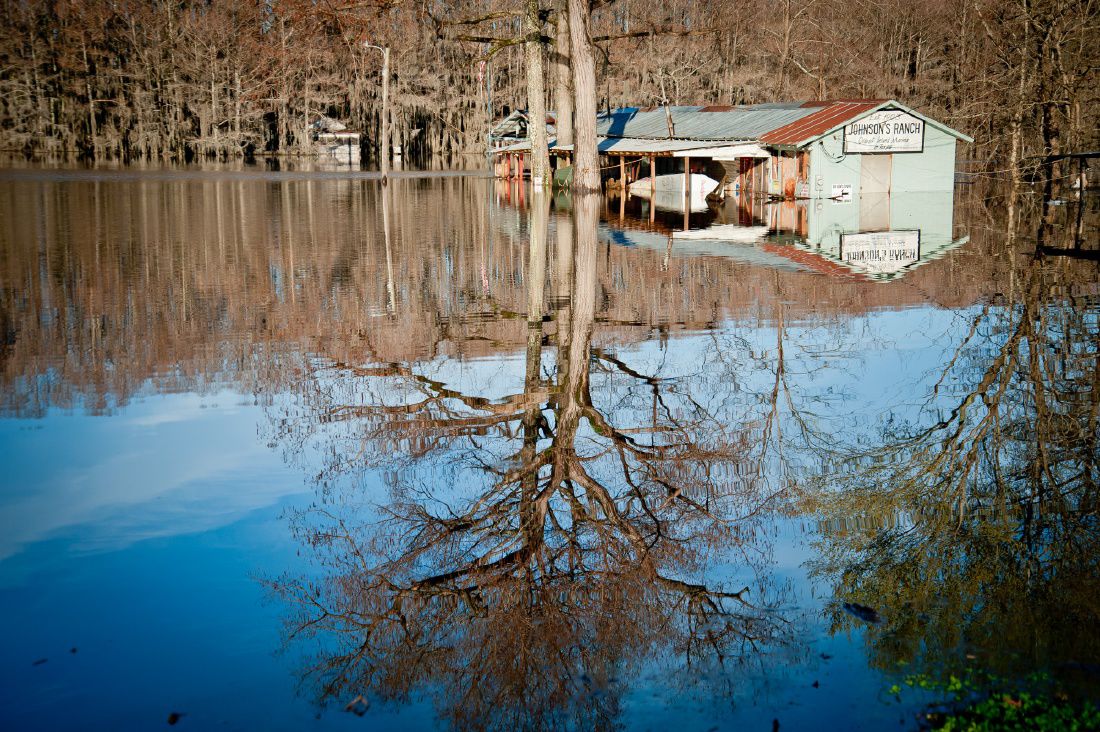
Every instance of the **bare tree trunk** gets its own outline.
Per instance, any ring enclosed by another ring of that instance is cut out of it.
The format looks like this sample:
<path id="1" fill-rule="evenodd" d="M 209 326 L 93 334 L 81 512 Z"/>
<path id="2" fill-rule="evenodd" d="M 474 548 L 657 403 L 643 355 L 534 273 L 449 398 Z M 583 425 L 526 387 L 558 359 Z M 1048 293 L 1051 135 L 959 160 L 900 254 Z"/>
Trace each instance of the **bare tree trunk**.
<path id="1" fill-rule="evenodd" d="M 547 145 L 545 97 L 542 42 L 542 23 L 540 17 L 539 0 L 527 0 L 525 22 L 527 37 L 525 45 L 526 59 L 528 111 L 528 136 L 531 141 L 531 179 L 533 187 L 538 188 L 549 184 L 549 161 Z"/>
<path id="2" fill-rule="evenodd" d="M 95 110 L 95 101 L 91 81 L 92 71 L 88 56 L 86 43 L 82 41 L 82 47 L 83 59 L 85 67 L 85 88 L 87 96 L 87 112 L 89 140 L 91 145 L 92 153 L 93 158 L 98 158 L 98 133 Z"/>
<path id="3" fill-rule="evenodd" d="M 390 49 L 387 45 L 383 50 L 382 89 L 381 156 L 380 162 L 382 175 L 384 181 L 389 173 L 390 149 L 390 119 L 389 96 L 390 60 Z"/>
<path id="4" fill-rule="evenodd" d="M 1021 130 L 1025 111 L 1028 101 L 1025 96 L 1028 64 L 1025 53 L 1019 64 L 1016 94 L 1010 125 L 1008 168 L 1010 179 L 1007 213 L 1007 230 L 1010 243 L 1015 237 L 1017 218 L 1017 205 L 1021 180 L 1020 155 L 1022 140 Z M 1025 19 L 1023 26 L 1023 49 L 1029 49 L 1029 40 L 1030 22 Z"/>
<path id="5" fill-rule="evenodd" d="M 573 83 L 575 104 L 574 137 L 574 170 L 573 189 L 579 191 L 600 191 L 600 176 L 596 134 L 597 96 L 593 47 L 589 31 L 589 3 L 585 0 L 568 0 L 570 33 L 573 67 Z"/>
<path id="6" fill-rule="evenodd" d="M 573 144 L 573 95 L 571 74 L 572 60 L 569 21 L 568 0 L 558 0 L 558 17 L 554 60 L 555 72 L 555 91 L 557 144 L 563 146 Z"/>
<path id="7" fill-rule="evenodd" d="M 788 69 L 790 61 L 791 33 L 793 23 L 791 13 L 791 0 L 786 0 L 784 7 L 784 22 L 783 29 L 782 48 L 780 60 L 780 89 L 779 98 L 785 100 L 789 84 Z"/>

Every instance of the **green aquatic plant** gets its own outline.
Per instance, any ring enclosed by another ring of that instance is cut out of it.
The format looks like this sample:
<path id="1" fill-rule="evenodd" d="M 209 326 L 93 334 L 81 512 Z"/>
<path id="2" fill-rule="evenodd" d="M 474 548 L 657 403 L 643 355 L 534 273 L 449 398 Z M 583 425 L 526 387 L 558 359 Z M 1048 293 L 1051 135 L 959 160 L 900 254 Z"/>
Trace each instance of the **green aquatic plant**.
<path id="1" fill-rule="evenodd" d="M 952 732 L 989 732 L 1007 730 L 1024 730 L 1042 732 L 1083 732 L 1087 730 L 1100 730 L 1100 712 L 1090 702 L 1078 707 L 1067 700 L 1044 695 L 1035 695 L 1025 692 L 1017 694 L 1001 694 L 988 697 L 954 713 L 941 716 L 932 714 L 932 728 Z"/>
<path id="2" fill-rule="evenodd" d="M 1055 685 L 1049 674 L 1034 672 L 1016 683 L 979 669 L 968 669 L 961 674 L 948 674 L 941 679 L 925 673 L 907 674 L 901 684 L 893 683 L 887 691 L 900 700 L 904 687 L 940 693 L 948 698 L 925 706 L 920 715 L 921 728 L 951 732 L 1000 732 L 1004 731 L 1081 732 L 1100 729 L 1100 711 L 1091 702 L 1075 703 Z"/>

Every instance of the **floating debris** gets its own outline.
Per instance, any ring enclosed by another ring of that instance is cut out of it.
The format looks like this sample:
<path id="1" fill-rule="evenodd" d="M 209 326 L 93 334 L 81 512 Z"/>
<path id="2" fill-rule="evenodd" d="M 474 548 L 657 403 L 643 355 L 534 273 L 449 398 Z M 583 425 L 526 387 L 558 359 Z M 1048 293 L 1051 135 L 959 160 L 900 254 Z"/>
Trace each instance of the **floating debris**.
<path id="1" fill-rule="evenodd" d="M 883 623 L 883 619 L 875 609 L 855 603 L 844 603 L 843 608 L 846 612 L 863 621 L 873 625 L 879 625 Z"/>
<path id="2" fill-rule="evenodd" d="M 48 658 L 39 658 L 32 663 L 32 666 L 39 666 L 44 664 L 48 662 Z"/>
<path id="3" fill-rule="evenodd" d="M 168 716 L 167 721 L 168 725 L 173 726 L 177 724 L 186 713 L 182 713 L 173 711 Z"/>
<path id="4" fill-rule="evenodd" d="M 348 703 L 345 707 L 345 712 L 350 712 L 360 717 L 365 715 L 369 708 L 369 702 L 360 694 Z"/>

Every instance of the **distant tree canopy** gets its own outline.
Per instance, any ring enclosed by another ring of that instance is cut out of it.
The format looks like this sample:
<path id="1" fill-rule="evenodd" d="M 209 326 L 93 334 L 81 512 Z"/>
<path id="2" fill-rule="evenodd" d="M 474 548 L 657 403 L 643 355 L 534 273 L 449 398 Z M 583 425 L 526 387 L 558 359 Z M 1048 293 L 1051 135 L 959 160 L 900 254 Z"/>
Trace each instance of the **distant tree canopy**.
<path id="1" fill-rule="evenodd" d="M 565 3 L 492 0 L 459 3 L 371 0 L 350 3 L 308 0 L 221 0 L 162 2 L 77 0 L 0 0 L 0 148 L 31 153 L 75 153 L 100 159 L 150 159 L 302 152 L 309 143 L 309 124 L 323 113 L 364 131 L 375 148 L 380 124 L 380 54 L 363 46 L 364 42 L 393 48 L 395 139 L 415 161 L 453 164 L 461 155 L 481 152 L 488 121 L 508 107 L 527 107 L 529 53 L 523 51 L 543 20 L 543 89 L 552 90 L 562 56 L 554 46 L 569 37 L 556 31 Z M 764 0 L 760 3 L 620 0 L 608 2 L 585 1 L 590 8 L 588 33 L 596 43 L 596 97 L 599 107 L 669 102 L 731 104 L 810 98 L 891 97 L 908 103 L 976 136 L 975 156 L 988 163 L 1024 165 L 1029 156 L 1097 145 L 1097 127 L 1092 121 L 1098 95 L 1098 4 L 1081 0 L 934 0 L 925 4 L 888 0 L 873 4 L 839 4 L 813 0 Z"/>

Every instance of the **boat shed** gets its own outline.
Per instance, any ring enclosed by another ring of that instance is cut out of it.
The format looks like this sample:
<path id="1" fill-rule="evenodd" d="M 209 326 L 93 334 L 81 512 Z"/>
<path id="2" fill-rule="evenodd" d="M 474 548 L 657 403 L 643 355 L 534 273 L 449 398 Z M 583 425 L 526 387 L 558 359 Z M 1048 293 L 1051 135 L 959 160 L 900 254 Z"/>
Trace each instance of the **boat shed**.
<path id="1" fill-rule="evenodd" d="M 775 103 L 737 106 L 677 106 L 612 110 L 599 116 L 597 129 L 604 170 L 621 185 L 678 173 L 684 175 L 684 192 L 692 190 L 691 176 L 701 172 L 719 182 L 717 194 L 756 194 L 779 198 L 849 198 L 864 193 L 943 191 L 953 189 L 957 141 L 972 142 L 970 137 L 893 100 L 875 99 Z M 570 158 L 572 146 L 551 146 L 551 154 Z"/>
<path id="2" fill-rule="evenodd" d="M 325 116 L 320 116 L 311 123 L 310 130 L 316 153 L 321 156 L 334 159 L 344 163 L 358 163 L 361 156 L 362 134 L 357 131 L 351 130 L 343 123 L 338 120 Z"/>

